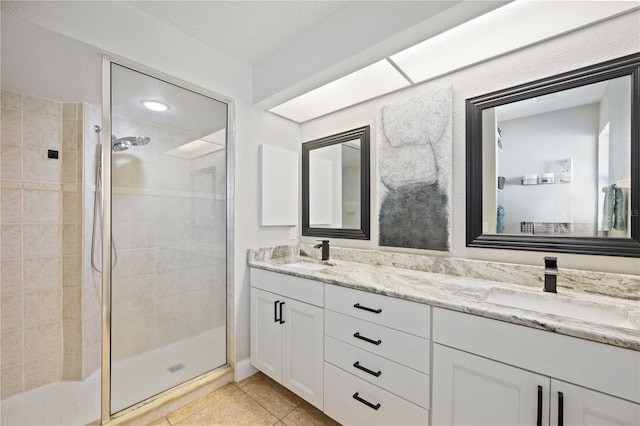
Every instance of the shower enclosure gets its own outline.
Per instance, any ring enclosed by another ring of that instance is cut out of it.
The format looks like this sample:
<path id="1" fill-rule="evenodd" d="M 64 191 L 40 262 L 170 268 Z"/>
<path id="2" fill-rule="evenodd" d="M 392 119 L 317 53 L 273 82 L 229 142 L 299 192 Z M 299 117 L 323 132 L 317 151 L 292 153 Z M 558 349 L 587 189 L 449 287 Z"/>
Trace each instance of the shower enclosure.
<path id="1" fill-rule="evenodd" d="M 226 364 L 226 216 L 227 104 L 171 83 L 105 60 L 105 76 L 109 74 L 110 98 L 103 99 L 102 166 L 104 229 L 101 235 L 112 235 L 102 240 L 102 265 L 112 265 L 103 271 L 103 299 L 110 302 L 110 314 L 102 324 L 109 328 L 110 342 L 103 342 L 102 363 L 103 390 L 108 379 L 110 393 L 103 391 L 103 418 L 141 402 L 172 387 Z"/>
<path id="2" fill-rule="evenodd" d="M 5 32 L 13 32 L 12 22 L 3 16 L 3 52 L 0 225 L 2 230 L 1 265 L 0 426 L 54 424 L 67 426 L 109 421 L 113 415 L 227 364 L 227 265 L 231 264 L 227 229 L 228 211 L 229 113 L 230 100 L 150 70 L 136 71 L 133 66 L 117 64 L 95 51 L 70 51 L 71 58 L 60 58 L 60 65 L 87 55 L 89 61 L 102 61 L 102 96 L 77 98 L 77 92 L 57 84 L 43 90 L 38 81 L 55 81 L 49 69 L 23 75 L 39 77 L 34 83 L 16 72 L 30 65 L 21 54 L 11 55 L 13 45 L 27 51 L 20 37 L 5 37 Z M 52 38 L 44 32 L 33 37 L 45 46 Z M 100 77 L 95 75 L 95 87 L 100 87 Z"/>

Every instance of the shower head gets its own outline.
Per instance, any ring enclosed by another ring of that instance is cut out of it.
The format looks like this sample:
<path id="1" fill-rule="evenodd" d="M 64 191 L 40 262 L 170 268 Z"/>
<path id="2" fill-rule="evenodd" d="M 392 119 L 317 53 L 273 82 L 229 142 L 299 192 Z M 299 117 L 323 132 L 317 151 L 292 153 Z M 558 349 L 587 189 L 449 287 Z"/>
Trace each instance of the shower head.
<path id="1" fill-rule="evenodd" d="M 127 150 L 130 146 L 130 142 L 122 139 L 118 139 L 114 141 L 112 141 L 112 151 L 115 152 L 121 152 Z"/>
<path id="2" fill-rule="evenodd" d="M 113 152 L 120 152 L 124 151 L 128 149 L 132 146 L 140 146 L 148 144 L 150 142 L 150 138 L 145 136 L 145 137 L 128 136 L 126 137 L 118 138 L 114 135 L 112 135 L 112 148 Z"/>
<path id="3" fill-rule="evenodd" d="M 145 136 L 146 137 L 138 137 L 134 140 L 130 142 L 132 146 L 141 146 L 146 145 L 150 142 L 150 138 Z"/>

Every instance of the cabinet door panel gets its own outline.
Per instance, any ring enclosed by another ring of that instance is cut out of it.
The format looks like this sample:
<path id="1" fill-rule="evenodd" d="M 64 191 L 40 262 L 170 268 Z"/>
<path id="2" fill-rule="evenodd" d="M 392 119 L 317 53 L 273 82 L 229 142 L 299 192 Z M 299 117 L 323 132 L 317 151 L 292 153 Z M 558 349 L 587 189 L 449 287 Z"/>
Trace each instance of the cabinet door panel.
<path id="1" fill-rule="evenodd" d="M 640 405 L 638 404 L 560 381 L 551 380 L 551 405 L 550 414 L 552 426 L 560 425 L 559 393 L 562 393 L 563 407 L 562 411 L 563 425 L 568 426 L 636 426 L 640 424 Z"/>
<path id="2" fill-rule="evenodd" d="M 275 319 L 275 301 L 284 301 L 283 297 L 264 291 L 252 287 L 251 292 L 251 364 L 266 375 L 279 382 L 281 381 L 282 370 L 281 366 L 282 352 L 282 345 L 281 334 L 282 326 Z"/>
<path id="3" fill-rule="evenodd" d="M 536 425 L 538 418 L 538 387 L 542 387 L 541 404 L 541 425 L 548 425 L 550 378 L 535 374 L 477 356 L 436 344 L 434 346 L 432 419 L 434 425 L 454 425 L 497 426 Z"/>
<path id="4" fill-rule="evenodd" d="M 282 335 L 283 346 L 282 361 L 283 370 L 282 375 L 282 384 L 295 393 L 320 409 L 323 409 L 323 379 L 324 313 L 323 309 L 315 306 L 289 299 L 285 299 L 283 314 Z"/>

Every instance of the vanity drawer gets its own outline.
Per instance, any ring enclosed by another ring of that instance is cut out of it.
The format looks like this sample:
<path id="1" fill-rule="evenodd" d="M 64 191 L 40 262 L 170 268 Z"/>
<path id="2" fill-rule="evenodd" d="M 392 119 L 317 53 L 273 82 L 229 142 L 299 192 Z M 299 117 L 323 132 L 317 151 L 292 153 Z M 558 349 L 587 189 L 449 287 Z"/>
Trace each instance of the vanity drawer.
<path id="1" fill-rule="evenodd" d="M 430 395 L 429 376 L 394 362 L 340 341 L 325 335 L 325 361 L 330 363 L 364 380 L 391 392 L 426 409 L 429 408 Z M 368 369 L 368 372 L 363 369 Z"/>
<path id="2" fill-rule="evenodd" d="M 325 334 L 375 354 L 389 359 L 424 373 L 429 374 L 429 341 L 419 337 L 331 311 L 325 310 Z M 369 339 L 371 342 L 363 339 Z"/>
<path id="3" fill-rule="evenodd" d="M 324 372 L 325 376 L 324 410 L 327 415 L 344 425 L 364 425 L 368 426 L 379 425 L 427 425 L 429 420 L 429 412 L 387 391 L 377 387 L 334 366 L 325 362 Z M 375 409 L 358 400 L 354 396 L 358 397 L 379 408 Z"/>
<path id="4" fill-rule="evenodd" d="M 428 339 L 430 335 L 430 309 L 428 305 L 361 291 L 329 284 L 325 284 L 325 307 L 334 311 L 378 324 Z"/>

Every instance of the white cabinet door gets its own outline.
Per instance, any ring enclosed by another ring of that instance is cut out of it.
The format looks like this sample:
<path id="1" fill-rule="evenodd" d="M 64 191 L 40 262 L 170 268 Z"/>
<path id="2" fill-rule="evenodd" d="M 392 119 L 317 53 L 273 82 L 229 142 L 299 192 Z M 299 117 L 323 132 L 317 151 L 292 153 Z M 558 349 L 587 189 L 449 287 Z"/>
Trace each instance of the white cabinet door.
<path id="1" fill-rule="evenodd" d="M 549 425 L 549 397 L 550 379 L 546 377 L 440 345 L 435 344 L 433 357 L 432 422 L 434 426 L 444 425 L 505 426 L 528 425 Z"/>
<path id="2" fill-rule="evenodd" d="M 282 384 L 301 397 L 322 410 L 323 406 L 323 363 L 324 329 L 323 325 L 324 309 L 291 299 L 285 299 L 283 307 L 282 342 Z"/>
<path id="3" fill-rule="evenodd" d="M 283 328 L 279 320 L 280 303 L 284 301 L 284 297 L 254 288 L 251 288 L 251 324 L 250 328 L 251 338 L 251 364 L 259 370 L 277 382 L 281 382 L 282 372 L 282 340 L 281 336 Z"/>
<path id="4" fill-rule="evenodd" d="M 551 379 L 551 403 L 550 414 L 552 426 L 593 426 L 598 425 L 603 426 L 616 425 L 623 426 L 640 425 L 640 405 L 635 403 L 563 382 Z"/>

